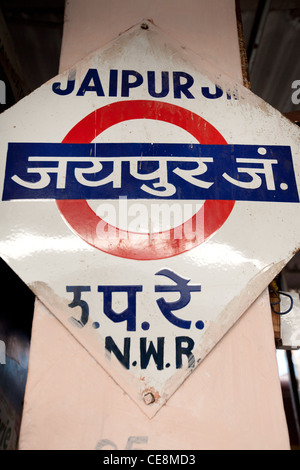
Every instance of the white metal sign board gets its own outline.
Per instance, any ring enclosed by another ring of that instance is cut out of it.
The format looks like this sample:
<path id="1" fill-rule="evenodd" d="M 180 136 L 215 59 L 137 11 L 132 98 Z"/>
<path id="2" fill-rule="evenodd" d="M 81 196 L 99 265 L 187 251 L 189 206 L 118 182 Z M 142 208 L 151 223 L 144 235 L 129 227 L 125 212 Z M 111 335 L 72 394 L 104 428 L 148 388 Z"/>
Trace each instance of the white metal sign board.
<path id="1" fill-rule="evenodd" d="M 0 237 L 1 255 L 56 317 L 141 408 L 150 417 L 154 415 L 283 267 L 299 246 L 300 220 L 299 191 L 300 175 L 299 130 L 268 105 L 242 86 L 222 75 L 215 75 L 199 56 L 183 48 L 149 22 L 134 27 L 103 48 L 80 62 L 71 70 L 53 79 L 0 116 L 1 142 L 1 222 Z"/>

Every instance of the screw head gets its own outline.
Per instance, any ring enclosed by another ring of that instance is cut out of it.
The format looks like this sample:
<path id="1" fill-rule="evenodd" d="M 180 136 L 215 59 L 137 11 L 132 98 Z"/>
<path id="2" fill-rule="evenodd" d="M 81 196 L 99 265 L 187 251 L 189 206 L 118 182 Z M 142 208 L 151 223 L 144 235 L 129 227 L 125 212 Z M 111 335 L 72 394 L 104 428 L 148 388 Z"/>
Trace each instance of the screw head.
<path id="1" fill-rule="evenodd" d="M 148 392 L 146 392 L 143 396 L 144 403 L 147 405 L 149 405 L 155 402 L 155 398 L 153 394 L 154 393 Z"/>

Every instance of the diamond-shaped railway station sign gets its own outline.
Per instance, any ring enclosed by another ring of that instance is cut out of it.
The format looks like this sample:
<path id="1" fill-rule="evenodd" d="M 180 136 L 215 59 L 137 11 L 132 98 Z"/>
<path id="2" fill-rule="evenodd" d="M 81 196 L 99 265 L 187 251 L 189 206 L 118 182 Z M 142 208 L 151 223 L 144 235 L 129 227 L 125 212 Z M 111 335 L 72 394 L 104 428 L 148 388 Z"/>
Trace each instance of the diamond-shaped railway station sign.
<path id="1" fill-rule="evenodd" d="M 299 204 L 300 162 L 300 130 L 250 91 L 223 74 L 217 73 L 196 54 L 182 47 L 149 22 L 147 28 L 137 25 L 77 64 L 70 70 L 54 78 L 0 116 L 1 144 L 1 203 L 0 254 L 52 313 L 149 417 L 153 416 L 282 269 L 300 245 L 300 208 Z"/>

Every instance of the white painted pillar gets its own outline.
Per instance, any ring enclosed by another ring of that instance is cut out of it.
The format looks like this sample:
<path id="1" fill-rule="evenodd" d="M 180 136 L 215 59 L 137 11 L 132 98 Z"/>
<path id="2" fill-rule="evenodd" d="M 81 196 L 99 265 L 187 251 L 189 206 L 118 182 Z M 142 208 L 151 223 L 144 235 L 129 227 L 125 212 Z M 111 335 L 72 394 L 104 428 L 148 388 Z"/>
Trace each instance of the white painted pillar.
<path id="1" fill-rule="evenodd" d="M 275 353 L 274 338 L 268 294 L 264 292 L 200 365 L 152 419 L 145 416 L 136 405 L 41 303 L 37 300 L 34 318 L 29 371 L 19 449 L 127 449 L 131 448 L 180 450 L 189 449 L 289 449 L 289 440 L 283 407 Z M 149 19 L 174 37 L 184 46 L 192 48 L 202 58 L 211 62 L 211 67 L 230 75 L 241 83 L 242 77 L 235 12 L 235 2 L 231 0 L 133 0 L 129 1 L 117 0 L 68 0 L 60 67 L 62 71 L 143 19 Z"/>

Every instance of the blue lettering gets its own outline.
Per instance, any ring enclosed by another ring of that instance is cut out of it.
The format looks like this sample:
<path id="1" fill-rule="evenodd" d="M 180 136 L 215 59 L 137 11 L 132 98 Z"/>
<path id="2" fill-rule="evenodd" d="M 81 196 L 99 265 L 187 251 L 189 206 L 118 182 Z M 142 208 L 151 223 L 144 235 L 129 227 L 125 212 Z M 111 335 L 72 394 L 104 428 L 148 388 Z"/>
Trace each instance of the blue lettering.
<path id="1" fill-rule="evenodd" d="M 103 311 L 106 316 L 111 320 L 116 323 L 126 321 L 127 323 L 127 331 L 136 331 L 136 292 L 143 290 L 141 285 L 136 286 L 98 286 L 98 292 L 103 292 Z M 113 292 L 126 292 L 128 305 L 126 309 L 121 313 L 117 313 L 113 310 L 112 305 L 112 296 Z"/>
<path id="2" fill-rule="evenodd" d="M 105 348 L 108 354 L 109 359 L 112 352 L 115 356 L 122 365 L 127 369 L 129 369 L 130 365 L 130 345 L 131 341 L 130 338 L 124 338 L 124 347 L 123 354 L 119 349 L 111 336 L 105 338 Z"/>
<path id="3" fill-rule="evenodd" d="M 105 96 L 97 69 L 89 69 L 86 75 L 83 80 L 81 85 L 77 93 L 77 96 L 84 96 L 87 91 L 89 91 L 96 92 L 97 96 Z"/>
<path id="4" fill-rule="evenodd" d="M 141 365 L 141 369 L 146 369 L 149 363 L 151 357 L 152 355 L 158 370 L 162 370 L 164 367 L 164 344 L 165 338 L 159 337 L 157 340 L 157 348 L 156 350 L 151 340 L 149 346 L 150 347 L 146 347 L 147 342 L 147 338 L 140 338 L 140 351 Z"/>
<path id="5" fill-rule="evenodd" d="M 209 87 L 202 87 L 201 90 L 204 97 L 209 99 L 213 99 L 220 98 L 223 94 L 223 92 L 221 88 L 216 85 L 215 88 L 216 88 L 215 93 L 211 93 Z"/>
<path id="6" fill-rule="evenodd" d="M 175 338 L 176 346 L 176 368 L 182 368 L 183 363 L 182 358 L 183 355 L 187 356 L 188 362 L 188 367 L 192 369 L 195 365 L 195 359 L 193 353 L 192 355 L 192 350 L 194 346 L 194 342 L 190 337 L 186 336 L 180 336 L 182 337 L 177 337 Z M 183 346 L 183 342 L 184 343 L 188 344 L 185 346 Z"/>
<path id="7" fill-rule="evenodd" d="M 81 328 L 85 326 L 88 321 L 89 315 L 89 307 L 87 302 L 81 299 L 81 293 L 83 292 L 87 292 L 91 291 L 90 286 L 66 286 L 66 291 L 69 292 L 73 292 L 74 295 L 73 300 L 69 305 L 70 309 L 79 306 L 81 309 L 81 317 L 79 321 L 74 317 L 69 318 L 72 322 L 72 323 Z"/>
<path id="8" fill-rule="evenodd" d="M 162 297 L 157 300 L 157 303 L 162 313 L 167 320 L 171 323 L 181 328 L 189 329 L 191 325 L 191 321 L 181 319 L 173 314 L 172 311 L 184 308 L 191 300 L 191 292 L 201 292 L 201 285 L 187 285 L 190 281 L 189 279 L 185 279 L 178 275 L 174 272 L 167 269 L 163 269 L 156 273 L 156 275 L 162 275 L 167 277 L 176 283 L 176 285 L 155 285 L 155 292 L 179 292 L 180 295 L 178 300 L 171 302 L 167 301 Z"/>
<path id="9" fill-rule="evenodd" d="M 2 200 L 21 199 L 116 199 L 124 196 L 130 199 L 161 199 L 167 191 L 169 199 L 188 199 L 199 200 L 203 199 L 292 202 L 299 202 L 299 198 L 293 165 L 292 151 L 289 146 L 221 145 L 141 143 L 109 143 L 89 144 L 33 143 L 9 143 L 8 148 L 3 196 Z M 164 161 L 167 168 L 167 181 L 161 183 L 161 189 L 156 189 L 157 183 L 155 178 L 161 178 L 158 170 Z M 115 184 L 116 175 L 111 157 L 117 162 L 120 156 L 124 158 L 120 163 L 121 172 L 119 184 Z M 193 168 L 195 164 L 184 157 L 194 157 L 196 163 L 199 156 L 208 159 L 204 171 L 198 162 L 198 168 Z M 129 163 L 133 157 L 141 157 L 138 173 L 130 171 Z M 172 305 L 166 306 L 161 303 L 163 313 L 168 315 L 173 309 Z M 149 183 L 141 185 L 143 174 L 149 174 Z M 152 159 L 147 159 L 148 156 L 157 158 L 157 162 Z M 76 163 L 69 157 L 78 157 Z M 178 304 L 176 309 L 181 308 Z"/>
<path id="10" fill-rule="evenodd" d="M 129 91 L 131 88 L 135 88 L 140 86 L 143 82 L 143 78 L 141 74 L 133 70 L 123 70 L 122 73 L 122 79 L 121 96 L 124 97 L 129 97 Z M 130 81 L 130 77 L 134 77 L 135 81 Z"/>
<path id="11" fill-rule="evenodd" d="M 134 367 L 137 365 L 137 359 L 140 359 L 140 367 L 143 371 L 148 368 L 151 358 L 154 360 L 157 370 L 161 370 L 170 367 L 171 363 L 164 364 L 165 343 L 166 339 L 167 338 L 161 337 L 156 338 L 157 342 L 156 348 L 152 341 L 145 337 L 141 337 L 139 340 L 140 345 L 139 358 L 134 358 L 131 364 L 130 356 L 131 342 L 131 338 L 126 336 L 123 340 L 123 351 L 119 348 L 111 336 L 107 336 L 105 339 L 105 346 L 107 358 L 111 360 L 111 354 L 113 353 L 115 357 L 125 369 L 130 369 L 131 365 Z M 174 363 L 177 370 L 183 367 L 183 356 L 186 356 L 187 360 L 186 364 L 188 368 L 195 368 L 195 358 L 192 352 L 194 346 L 194 342 L 190 337 L 184 336 L 175 337 L 175 359 Z"/>
<path id="12" fill-rule="evenodd" d="M 114 70 L 110 70 L 109 90 L 109 96 L 117 97 L 117 92 L 118 74 L 118 70 L 112 69 Z"/>
<path id="13" fill-rule="evenodd" d="M 194 97 L 189 90 L 189 88 L 193 85 L 194 81 L 193 77 L 187 73 L 183 72 L 173 72 L 174 97 L 175 98 L 179 99 L 181 98 L 181 94 L 184 94 L 187 98 L 192 99 L 194 99 Z M 181 78 L 185 79 L 184 83 L 181 82 Z"/>
<path id="14" fill-rule="evenodd" d="M 155 72 L 153 71 L 149 71 L 147 72 L 148 80 L 148 91 L 151 97 L 161 98 L 167 96 L 169 92 L 169 73 L 167 72 L 161 72 L 161 89 L 158 93 L 156 90 L 155 83 Z"/>
<path id="15" fill-rule="evenodd" d="M 145 77 L 137 71 L 133 70 L 121 70 L 121 97 L 129 97 L 130 91 L 141 86 L 147 80 L 147 90 L 150 96 L 156 98 L 164 98 L 170 93 L 170 75 L 168 71 L 163 71 L 159 72 L 153 71 L 147 71 Z M 110 69 L 108 79 L 108 87 L 105 93 L 103 88 L 98 70 L 93 68 L 87 70 L 86 74 L 79 86 L 76 96 L 83 96 L 88 92 L 94 92 L 98 96 L 102 97 L 106 95 L 113 97 L 118 97 L 118 83 L 119 71 L 116 69 Z M 190 99 L 195 98 L 190 90 L 194 83 L 194 78 L 188 73 L 181 71 L 176 71 L 172 73 L 173 79 L 174 99 L 179 99 L 183 97 Z M 71 70 L 65 87 L 62 87 L 62 82 L 55 82 L 52 86 L 52 91 L 57 94 L 63 96 L 71 94 L 75 88 L 75 70 Z M 205 97 L 212 98 L 217 98 L 223 94 L 222 90 L 217 86 L 216 93 L 212 94 L 207 87 L 203 87 L 202 92 Z"/>
<path id="16" fill-rule="evenodd" d="M 52 88 L 53 92 L 59 95 L 63 96 L 72 93 L 75 87 L 75 74 L 76 74 L 75 70 L 71 70 L 69 74 L 67 83 L 67 87 L 64 89 L 61 88 L 61 84 L 62 83 L 58 82 L 53 83 Z"/>

